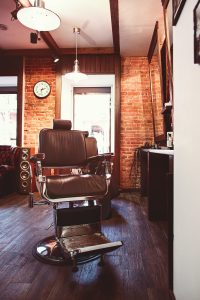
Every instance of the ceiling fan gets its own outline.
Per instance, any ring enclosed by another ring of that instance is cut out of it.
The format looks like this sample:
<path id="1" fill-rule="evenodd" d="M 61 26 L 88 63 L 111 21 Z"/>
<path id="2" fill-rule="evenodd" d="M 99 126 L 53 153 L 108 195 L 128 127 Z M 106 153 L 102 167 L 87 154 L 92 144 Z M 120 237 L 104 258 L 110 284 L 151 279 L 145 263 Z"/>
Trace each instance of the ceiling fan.
<path id="1" fill-rule="evenodd" d="M 87 34 L 86 31 L 83 30 L 88 26 L 89 22 L 87 19 L 81 27 L 80 26 L 81 30 L 81 35 L 84 40 L 85 38 L 85 40 L 88 44 L 92 46 L 96 46 L 96 41 Z"/>

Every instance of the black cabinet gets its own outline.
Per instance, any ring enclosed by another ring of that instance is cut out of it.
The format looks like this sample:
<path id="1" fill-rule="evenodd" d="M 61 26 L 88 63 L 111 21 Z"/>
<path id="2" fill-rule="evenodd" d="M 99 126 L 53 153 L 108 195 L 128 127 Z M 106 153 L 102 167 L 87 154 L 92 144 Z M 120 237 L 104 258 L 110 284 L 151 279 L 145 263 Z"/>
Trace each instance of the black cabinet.
<path id="1" fill-rule="evenodd" d="M 167 174 L 173 174 L 173 150 L 145 149 L 141 151 L 141 194 L 148 197 L 148 216 L 151 221 L 158 220 L 167 220 L 168 216 L 168 211 L 169 205 L 168 201 L 173 201 L 173 199 L 169 199 L 168 192 L 169 187 L 169 183 L 167 179 Z"/>
<path id="2" fill-rule="evenodd" d="M 168 248 L 168 266 L 169 288 L 173 290 L 173 150 L 144 149 L 141 152 L 141 193 L 143 196 L 147 196 L 148 202 L 148 217 L 150 221 L 167 221 Z"/>

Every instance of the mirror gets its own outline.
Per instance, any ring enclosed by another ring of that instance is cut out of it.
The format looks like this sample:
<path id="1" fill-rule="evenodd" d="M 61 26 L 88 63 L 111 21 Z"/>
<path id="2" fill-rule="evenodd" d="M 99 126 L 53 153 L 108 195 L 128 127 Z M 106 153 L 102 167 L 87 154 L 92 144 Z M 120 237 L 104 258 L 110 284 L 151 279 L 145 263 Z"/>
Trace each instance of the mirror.
<path id="1" fill-rule="evenodd" d="M 166 136 L 165 131 L 164 118 L 162 113 L 163 109 L 163 87 L 162 89 L 163 84 L 163 80 L 161 68 L 161 64 L 160 49 L 158 33 L 158 22 L 156 22 L 153 34 L 148 53 L 149 68 L 150 78 L 151 89 L 152 107 L 153 124 L 154 132 L 154 139 L 155 143 L 162 141 L 164 141 Z"/>
<path id="2" fill-rule="evenodd" d="M 173 65 L 172 59 L 173 55 L 173 26 L 172 22 L 173 18 L 173 5 L 172 0 L 165 0 L 165 3 L 163 3 L 164 22 L 165 37 L 166 43 L 166 52 L 167 50 L 166 56 L 168 60 L 169 69 L 170 73 L 170 88 L 172 91 L 172 95 L 173 93 L 173 73 L 172 75 Z M 173 99 L 172 98 L 168 99 L 172 102 L 173 102 Z"/>
<path id="3" fill-rule="evenodd" d="M 165 41 L 163 44 L 165 50 L 163 52 L 165 52 L 163 55 L 161 48 L 161 65 L 165 64 L 165 70 L 161 70 L 163 74 L 164 72 L 165 80 L 163 83 L 164 103 L 164 121 L 166 129 L 166 133 L 168 131 L 173 131 L 173 60 L 172 62 L 173 54 L 173 0 L 162 0 L 163 9 L 164 29 Z"/>

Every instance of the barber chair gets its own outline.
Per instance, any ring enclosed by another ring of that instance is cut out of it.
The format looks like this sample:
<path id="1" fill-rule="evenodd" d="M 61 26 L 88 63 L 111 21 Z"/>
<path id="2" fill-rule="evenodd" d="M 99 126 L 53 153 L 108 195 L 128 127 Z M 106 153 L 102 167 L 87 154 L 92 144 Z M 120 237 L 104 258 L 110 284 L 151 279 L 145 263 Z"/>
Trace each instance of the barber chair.
<path id="1" fill-rule="evenodd" d="M 94 160 L 89 159 L 92 157 L 98 156 L 98 152 L 97 141 L 95 137 L 88 136 L 88 132 L 86 131 L 87 132 L 83 132 L 85 136 L 86 147 L 87 157 L 89 160 L 88 166 L 89 170 L 90 174 L 95 174 L 97 171 L 97 167 L 98 169 L 98 174 L 104 175 L 105 167 L 104 163 L 99 164 L 98 160 L 92 159 Z M 102 215 L 102 219 L 109 219 L 111 216 L 111 199 L 115 197 L 115 196 L 119 194 L 117 193 L 118 189 L 115 183 L 113 176 L 113 171 L 110 178 L 110 181 L 107 194 L 104 197 L 102 202 L 101 200 L 101 204 L 102 210 L 101 208 Z M 113 165 L 113 155 L 109 154 L 109 159 L 111 159 L 110 165 Z"/>
<path id="2" fill-rule="evenodd" d="M 88 140 L 84 132 L 71 130 L 71 122 L 63 120 L 54 120 L 53 129 L 42 129 L 39 134 L 39 153 L 31 157 L 34 166 L 37 187 L 41 200 L 34 200 L 34 195 L 30 192 L 30 206 L 44 204 L 51 204 L 53 207 L 53 214 L 55 229 L 55 236 L 48 237 L 37 243 L 33 249 L 33 255 L 38 259 L 51 264 L 72 264 L 72 271 L 77 271 L 77 264 L 84 263 L 99 258 L 102 266 L 105 252 L 106 253 L 114 250 L 123 245 L 121 241 L 112 242 L 105 237 L 101 230 L 101 220 L 102 216 L 101 207 L 96 201 L 103 200 L 108 191 L 112 165 L 110 155 L 100 155 L 90 156 L 94 153 L 95 145 L 95 140 Z M 45 173 L 49 168 L 51 171 L 50 175 Z M 85 148 L 87 143 L 91 143 L 90 147 Z M 62 170 L 61 175 L 57 170 Z M 90 150 L 92 151 L 89 155 Z"/>

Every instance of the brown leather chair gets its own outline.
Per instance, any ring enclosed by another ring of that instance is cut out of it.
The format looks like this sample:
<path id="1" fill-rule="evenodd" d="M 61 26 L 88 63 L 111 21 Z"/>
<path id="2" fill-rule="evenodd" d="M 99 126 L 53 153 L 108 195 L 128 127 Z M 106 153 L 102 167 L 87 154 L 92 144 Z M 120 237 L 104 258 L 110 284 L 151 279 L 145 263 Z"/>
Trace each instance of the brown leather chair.
<path id="1" fill-rule="evenodd" d="M 101 203 L 102 207 L 102 219 L 108 219 L 112 216 L 111 209 L 111 199 L 118 195 L 118 189 L 115 183 L 112 172 L 111 171 L 110 185 L 109 183 L 108 191 L 103 200 Z M 97 142 L 96 138 L 88 136 L 88 132 L 84 132 L 85 136 L 86 147 L 87 157 L 89 159 L 94 156 L 98 156 L 98 151 Z M 96 160 L 90 160 L 88 166 L 91 174 L 95 174 L 97 167 L 98 161 Z M 99 165 L 98 173 L 104 174 L 105 167 L 104 164 Z M 110 157 L 111 163 L 113 166 L 113 155 L 111 152 L 110 154 L 106 154 Z"/>
<path id="2" fill-rule="evenodd" d="M 31 159 L 35 165 L 36 184 L 41 197 L 41 201 L 34 201 L 32 192 L 30 195 L 30 204 L 31 208 L 35 204 L 52 204 L 54 212 L 55 236 L 46 238 L 36 244 L 33 250 L 33 254 L 39 259 L 51 263 L 56 263 L 60 264 L 67 263 L 72 263 L 74 272 L 77 270 L 77 263 L 81 263 L 99 257 L 103 263 L 103 254 L 116 249 L 122 245 L 122 241 L 112 242 L 105 237 L 101 231 L 101 206 L 96 204 L 96 200 L 103 200 L 107 193 L 110 182 L 110 174 L 107 170 L 111 170 L 110 154 L 94 156 L 94 140 L 90 140 L 93 149 L 89 154 L 89 147 L 85 147 L 88 142 L 85 132 L 71 130 L 71 122 L 62 120 L 54 120 L 54 124 L 53 129 L 41 129 L 39 136 L 39 153 L 33 156 Z M 50 175 L 45 175 L 45 169 L 64 169 L 65 173 L 54 172 Z M 90 164 L 95 162 L 92 172 Z M 68 203 L 68 207 L 63 207 L 63 203 Z"/>

